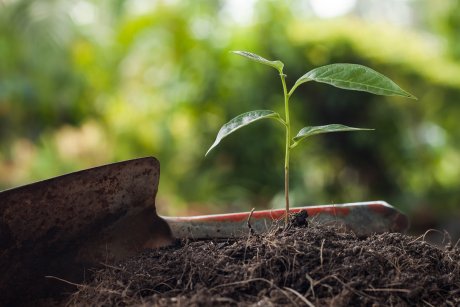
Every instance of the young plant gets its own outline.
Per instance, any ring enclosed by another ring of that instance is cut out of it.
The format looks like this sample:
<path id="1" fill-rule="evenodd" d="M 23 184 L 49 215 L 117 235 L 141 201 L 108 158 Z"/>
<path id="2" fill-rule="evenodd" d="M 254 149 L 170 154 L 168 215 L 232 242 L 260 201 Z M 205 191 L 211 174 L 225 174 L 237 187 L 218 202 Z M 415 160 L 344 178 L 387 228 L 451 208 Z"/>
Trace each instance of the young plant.
<path id="1" fill-rule="evenodd" d="M 365 66 L 354 64 L 332 64 L 316 68 L 308 72 L 298 79 L 288 92 L 285 80 L 286 76 L 283 72 L 284 65 L 280 60 L 270 61 L 253 53 L 245 51 L 232 51 L 234 53 L 247 58 L 253 61 L 273 67 L 279 72 L 283 89 L 285 113 L 283 118 L 276 112 L 269 110 L 257 110 L 244 113 L 234 118 L 222 126 L 214 142 L 205 154 L 205 156 L 214 148 L 219 144 L 222 139 L 239 129 L 256 121 L 263 119 L 274 119 L 282 124 L 285 129 L 285 159 L 284 164 L 285 186 L 285 221 L 286 225 L 288 221 L 289 205 L 289 177 L 290 151 L 308 137 L 319 134 L 336 132 L 353 131 L 373 130 L 374 129 L 359 128 L 351 127 L 339 124 L 333 124 L 321 126 L 306 126 L 299 131 L 296 136 L 292 137 L 291 132 L 291 124 L 289 110 L 289 100 L 297 87 L 306 82 L 313 81 L 324 83 L 343 89 L 369 92 L 377 95 L 394 96 L 400 96 L 408 98 L 417 99 L 413 95 L 401 89 L 398 85 L 388 78 L 381 74 Z"/>

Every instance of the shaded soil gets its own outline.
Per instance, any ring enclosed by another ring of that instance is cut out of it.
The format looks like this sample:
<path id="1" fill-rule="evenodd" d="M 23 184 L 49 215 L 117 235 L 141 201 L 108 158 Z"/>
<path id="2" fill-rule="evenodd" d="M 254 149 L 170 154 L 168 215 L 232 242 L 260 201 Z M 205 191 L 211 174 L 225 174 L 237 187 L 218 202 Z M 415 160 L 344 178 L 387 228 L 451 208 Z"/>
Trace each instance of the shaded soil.
<path id="1" fill-rule="evenodd" d="M 449 244 L 441 249 L 424 242 L 422 238 L 416 238 L 396 233 L 389 233 L 360 238 L 348 233 L 343 233 L 331 227 L 315 225 L 301 227 L 297 226 L 284 231 L 278 228 L 264 236 L 254 235 L 242 239 L 221 241 L 180 241 L 174 246 L 157 250 L 151 250 L 116 265 L 95 272 L 94 279 L 88 283 L 80 286 L 67 303 L 71 305 L 135 305 L 139 304 L 172 306 L 176 305 L 185 306 L 247 305 L 260 306 L 288 305 L 293 306 L 354 306 L 358 305 L 373 306 L 460 306 L 460 247 Z"/>

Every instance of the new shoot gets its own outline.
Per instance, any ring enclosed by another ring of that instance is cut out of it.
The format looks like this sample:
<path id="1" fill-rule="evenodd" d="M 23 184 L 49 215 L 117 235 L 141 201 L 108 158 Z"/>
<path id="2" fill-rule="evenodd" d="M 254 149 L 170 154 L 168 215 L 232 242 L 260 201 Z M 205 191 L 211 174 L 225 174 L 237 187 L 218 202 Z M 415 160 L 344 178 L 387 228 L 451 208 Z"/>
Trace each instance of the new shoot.
<path id="1" fill-rule="evenodd" d="M 320 126 L 306 126 L 300 129 L 296 135 L 292 136 L 289 108 L 289 102 L 290 98 L 299 86 L 310 81 L 325 83 L 340 88 L 348 90 L 363 91 L 378 95 L 393 96 L 400 96 L 408 98 L 416 99 L 416 97 L 400 88 L 397 84 L 385 76 L 365 66 L 356 64 L 332 64 L 316 68 L 306 73 L 298 79 L 288 92 L 285 80 L 286 76 L 283 71 L 284 65 L 280 60 L 271 61 L 253 53 L 245 51 L 234 51 L 232 52 L 258 63 L 270 66 L 278 71 L 281 81 L 284 99 L 284 118 L 276 112 L 269 110 L 256 110 L 244 113 L 237 116 L 221 127 L 214 142 L 206 153 L 206 155 L 220 143 L 222 139 L 239 129 L 252 123 L 262 119 L 273 119 L 280 123 L 285 128 L 285 138 L 284 181 L 285 207 L 285 223 L 287 226 L 290 205 L 289 200 L 289 181 L 290 151 L 311 136 L 319 134 L 337 132 L 371 130 L 373 129 L 351 127 L 339 124 L 332 124 Z"/>

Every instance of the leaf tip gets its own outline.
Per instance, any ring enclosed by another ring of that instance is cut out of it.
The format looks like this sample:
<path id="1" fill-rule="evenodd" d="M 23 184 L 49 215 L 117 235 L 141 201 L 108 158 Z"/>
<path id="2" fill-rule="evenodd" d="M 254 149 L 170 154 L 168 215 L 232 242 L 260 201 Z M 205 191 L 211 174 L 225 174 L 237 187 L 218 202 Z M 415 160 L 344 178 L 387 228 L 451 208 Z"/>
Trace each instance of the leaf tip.
<path id="1" fill-rule="evenodd" d="M 397 96 L 410 99 L 417 100 L 419 99 L 414 95 L 413 95 L 410 93 L 406 91 L 402 90 L 403 92 L 403 94 L 397 94 L 393 96 Z"/>
<path id="2" fill-rule="evenodd" d="M 419 100 L 418 99 L 416 96 L 409 93 L 407 94 L 409 94 L 408 98 L 415 100 Z"/>
<path id="3" fill-rule="evenodd" d="M 215 144 L 213 144 L 207 151 L 204 156 L 206 158 L 208 155 L 212 150 L 215 146 Z"/>
<path id="4" fill-rule="evenodd" d="M 399 88 L 402 93 L 396 95 L 411 99 L 418 100 L 418 98 L 414 95 L 409 92 L 404 90 L 405 89 Z"/>

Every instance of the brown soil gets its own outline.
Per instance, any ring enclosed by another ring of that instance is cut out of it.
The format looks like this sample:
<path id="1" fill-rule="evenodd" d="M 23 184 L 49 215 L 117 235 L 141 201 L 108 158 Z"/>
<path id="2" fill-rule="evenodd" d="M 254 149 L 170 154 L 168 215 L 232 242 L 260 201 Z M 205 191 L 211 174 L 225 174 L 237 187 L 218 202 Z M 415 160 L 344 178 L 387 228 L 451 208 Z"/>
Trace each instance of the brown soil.
<path id="1" fill-rule="evenodd" d="M 432 306 L 460 306 L 460 247 L 449 244 L 443 249 L 428 244 L 421 239 L 395 233 L 389 233 L 360 238 L 348 233 L 341 233 L 336 229 L 324 226 L 310 225 L 306 227 L 292 227 L 285 231 L 278 229 L 264 236 L 254 235 L 244 239 L 221 241 L 180 241 L 174 246 L 157 250 L 151 250 L 121 263 L 96 272 L 92 281 L 79 287 L 78 292 L 72 295 L 67 305 L 165 305 L 195 306 L 238 305 L 271 306 L 277 305 L 302 306 L 405 306 L 409 305 Z"/>

